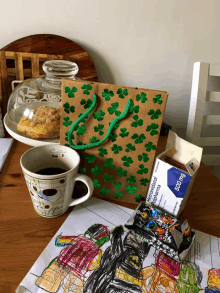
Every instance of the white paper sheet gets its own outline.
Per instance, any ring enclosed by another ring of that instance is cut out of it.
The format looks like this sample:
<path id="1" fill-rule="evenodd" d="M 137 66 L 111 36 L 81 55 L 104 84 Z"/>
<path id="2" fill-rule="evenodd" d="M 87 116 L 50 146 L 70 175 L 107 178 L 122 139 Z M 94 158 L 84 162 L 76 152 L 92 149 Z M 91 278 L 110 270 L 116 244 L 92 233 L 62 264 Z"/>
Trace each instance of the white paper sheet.
<path id="1" fill-rule="evenodd" d="M 142 271 L 147 277 L 142 281 L 141 290 L 145 293 L 155 293 L 172 292 L 176 293 L 205 292 L 220 292 L 220 269 L 220 252 L 220 239 L 198 231 L 196 231 L 196 239 L 186 259 L 186 262 L 180 266 L 180 272 L 175 276 L 171 269 L 163 267 L 163 269 L 155 265 L 158 254 L 152 247 L 143 263 Z M 43 272 L 54 258 L 60 255 L 62 250 L 66 247 L 59 247 L 55 245 L 55 241 L 56 237 L 62 234 L 64 236 L 72 236 L 83 235 L 88 228 L 93 224 L 98 223 L 107 226 L 109 230 L 121 224 L 125 224 L 128 219 L 134 211 L 99 199 L 92 198 L 84 203 L 75 207 L 71 213 L 30 270 L 17 289 L 16 293 L 27 293 L 25 292 L 37 293 L 56 292 L 58 293 L 83 292 L 83 287 L 75 285 L 71 287 L 67 282 L 67 275 L 62 280 L 58 279 L 64 272 L 59 274 L 55 273 L 54 287 L 45 285 L 45 280 L 40 284 L 41 288 L 35 284 L 43 276 Z M 103 252 L 112 244 L 109 240 L 102 247 Z M 134 278 L 127 283 L 137 283 L 136 279 Z M 88 280 L 91 272 L 88 272 L 84 280 Z M 125 290 L 120 293 L 135 292 L 141 292 L 141 291 L 127 291 Z M 79 281 L 77 284 L 82 282 L 75 278 L 73 283 Z M 210 291 L 213 286 L 216 286 L 215 291 Z M 55 261 L 49 268 L 55 266 L 56 260 Z M 212 268 L 217 269 L 211 271 Z M 110 291 L 113 292 L 120 292 L 118 291 Z M 48 289 L 41 289 L 43 287 Z"/>

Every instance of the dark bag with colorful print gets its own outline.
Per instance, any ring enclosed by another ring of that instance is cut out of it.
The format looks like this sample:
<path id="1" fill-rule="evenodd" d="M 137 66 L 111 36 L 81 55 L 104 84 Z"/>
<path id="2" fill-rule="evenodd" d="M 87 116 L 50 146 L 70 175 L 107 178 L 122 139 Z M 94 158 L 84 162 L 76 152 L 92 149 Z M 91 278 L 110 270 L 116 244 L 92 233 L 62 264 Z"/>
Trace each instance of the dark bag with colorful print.
<path id="1" fill-rule="evenodd" d="M 145 199 L 155 157 L 155 153 L 168 95 L 166 92 L 113 85 L 101 83 L 97 83 L 81 81 L 75 81 L 64 79 L 62 83 L 62 110 L 60 140 L 62 144 L 73 148 L 80 154 L 81 160 L 80 172 L 85 174 L 91 177 L 94 183 L 94 196 L 99 198 L 131 203 L 135 203 Z"/>

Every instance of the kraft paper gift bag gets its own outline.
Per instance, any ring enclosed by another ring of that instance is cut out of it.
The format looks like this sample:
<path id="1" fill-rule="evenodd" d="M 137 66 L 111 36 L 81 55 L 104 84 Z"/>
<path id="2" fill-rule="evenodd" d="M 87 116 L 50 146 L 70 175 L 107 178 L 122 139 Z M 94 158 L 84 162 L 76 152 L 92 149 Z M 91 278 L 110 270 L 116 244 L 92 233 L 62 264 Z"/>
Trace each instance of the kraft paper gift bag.
<path id="1" fill-rule="evenodd" d="M 84 81 L 74 81 L 63 78 L 62 85 L 62 98 L 61 137 L 61 144 L 74 148 L 81 155 L 81 161 L 80 172 L 91 177 L 94 183 L 94 196 L 108 200 L 114 200 L 122 202 L 135 203 L 145 200 L 147 192 L 155 156 L 155 152 L 159 136 L 168 95 L 166 92 L 146 89 L 127 87 L 109 84 L 88 82 Z"/>

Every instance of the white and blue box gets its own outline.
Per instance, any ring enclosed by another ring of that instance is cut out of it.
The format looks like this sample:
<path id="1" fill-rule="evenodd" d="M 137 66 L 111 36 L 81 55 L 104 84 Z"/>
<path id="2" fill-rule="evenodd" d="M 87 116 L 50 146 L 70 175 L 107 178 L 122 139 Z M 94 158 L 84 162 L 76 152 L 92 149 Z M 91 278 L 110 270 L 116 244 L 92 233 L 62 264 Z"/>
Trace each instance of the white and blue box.
<path id="1" fill-rule="evenodd" d="M 164 152 L 157 156 L 155 161 L 154 168 L 151 179 L 146 199 L 146 201 L 170 213 L 175 216 L 179 216 L 183 210 L 185 205 L 200 165 L 203 149 L 178 137 L 173 131 L 169 131 L 166 148 Z"/>

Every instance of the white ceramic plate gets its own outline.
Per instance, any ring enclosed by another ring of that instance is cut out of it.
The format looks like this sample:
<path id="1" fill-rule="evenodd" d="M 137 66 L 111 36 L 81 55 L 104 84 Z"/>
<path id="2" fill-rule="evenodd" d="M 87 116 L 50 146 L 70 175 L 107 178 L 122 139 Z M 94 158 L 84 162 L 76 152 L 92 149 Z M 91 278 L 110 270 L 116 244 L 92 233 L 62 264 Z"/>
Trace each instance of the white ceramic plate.
<path id="1" fill-rule="evenodd" d="M 10 118 L 9 117 L 7 112 L 6 115 L 4 117 L 4 124 L 7 131 L 13 138 L 25 144 L 32 146 L 41 146 L 47 144 L 60 144 L 60 140 L 59 138 L 51 139 L 47 139 L 37 140 L 25 137 L 19 134 L 17 131 L 15 123 L 11 122 Z"/>

